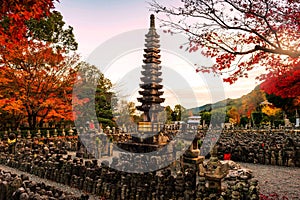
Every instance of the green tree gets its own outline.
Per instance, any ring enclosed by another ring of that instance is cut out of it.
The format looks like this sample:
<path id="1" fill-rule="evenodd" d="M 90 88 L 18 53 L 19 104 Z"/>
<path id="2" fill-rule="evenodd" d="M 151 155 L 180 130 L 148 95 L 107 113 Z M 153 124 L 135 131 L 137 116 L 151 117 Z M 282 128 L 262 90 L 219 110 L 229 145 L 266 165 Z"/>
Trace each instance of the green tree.
<path id="1" fill-rule="evenodd" d="M 54 10 L 50 13 L 51 14 L 40 19 L 33 19 L 33 18 L 25 22 L 30 32 L 30 37 L 32 37 L 32 39 L 36 39 L 51 43 L 55 48 L 73 50 L 77 50 L 78 46 L 78 44 L 75 39 L 72 26 L 66 26 L 64 20 L 63 22 L 63 17 L 60 12 Z"/>
<path id="2" fill-rule="evenodd" d="M 263 119 L 263 115 L 262 112 L 253 112 L 252 115 L 252 121 L 254 125 L 254 126 L 259 127 Z"/>
<path id="3" fill-rule="evenodd" d="M 211 112 L 207 111 L 202 111 L 201 113 L 200 111 L 201 121 L 202 119 L 202 124 L 205 123 L 207 125 L 209 125 L 211 120 Z"/>
<path id="4" fill-rule="evenodd" d="M 173 111 L 169 105 L 165 107 L 166 117 L 167 122 L 171 122 L 172 120 L 172 115 Z"/>
<path id="5" fill-rule="evenodd" d="M 248 123 L 249 125 L 249 118 L 245 116 L 241 117 L 240 121 L 240 125 L 244 126 L 245 127 Z"/>
<path id="6" fill-rule="evenodd" d="M 96 89 L 95 98 L 95 108 L 98 121 L 98 123 L 102 124 L 104 127 L 109 126 L 111 127 L 116 126 L 112 110 L 112 99 L 114 98 L 114 94 L 113 92 L 101 89 L 102 85 L 103 84 L 98 84 Z"/>
<path id="7" fill-rule="evenodd" d="M 174 109 L 171 115 L 172 115 L 172 121 L 182 121 L 187 120 L 188 116 L 188 112 L 182 105 L 178 104 L 174 106 Z"/>
<path id="8" fill-rule="evenodd" d="M 104 74 L 99 71 L 96 66 L 90 64 L 85 62 L 80 62 L 77 67 L 79 72 L 78 76 L 78 80 L 75 88 L 73 92 L 80 101 L 86 99 L 85 104 L 80 104 L 74 107 L 77 117 L 78 122 L 84 125 L 85 121 L 94 120 L 92 114 L 96 112 L 97 120 L 103 127 L 110 126 L 115 126 L 114 118 L 112 108 L 116 105 L 115 98 L 115 94 L 111 91 L 113 86 L 110 80 L 105 77 Z M 94 99 L 90 99 L 91 97 L 95 97 Z"/>
<path id="9" fill-rule="evenodd" d="M 210 123 L 214 126 L 218 126 L 220 127 L 222 123 L 225 123 L 229 121 L 228 114 L 227 116 L 226 108 L 220 108 L 216 109 L 213 109 L 211 112 L 211 119 Z"/>
<path id="10" fill-rule="evenodd" d="M 117 125 L 120 127 L 126 127 L 126 130 L 129 131 L 129 130 L 133 131 L 136 126 L 137 122 L 140 121 L 141 118 L 140 117 L 136 115 L 136 107 L 134 102 L 128 102 L 125 100 L 119 99 L 118 101 L 118 105 L 117 109 L 114 114 L 115 114 L 116 118 Z"/>

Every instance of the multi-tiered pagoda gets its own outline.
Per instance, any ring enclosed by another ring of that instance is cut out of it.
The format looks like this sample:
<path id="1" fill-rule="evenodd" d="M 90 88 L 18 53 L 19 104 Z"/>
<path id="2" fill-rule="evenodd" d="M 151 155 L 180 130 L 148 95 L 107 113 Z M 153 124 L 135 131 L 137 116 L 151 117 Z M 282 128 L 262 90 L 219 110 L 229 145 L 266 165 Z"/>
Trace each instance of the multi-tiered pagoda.
<path id="1" fill-rule="evenodd" d="M 143 69 L 141 73 L 142 74 L 139 95 L 140 93 L 141 97 L 136 99 L 142 104 L 136 107 L 139 110 L 143 112 L 143 121 L 138 123 L 138 132 L 130 133 L 131 139 L 130 141 L 120 142 L 119 141 L 118 146 L 125 150 L 132 152 L 143 153 L 148 152 L 152 152 L 162 147 L 167 143 L 158 137 L 160 137 L 159 133 L 164 124 L 164 121 L 160 122 L 159 116 L 159 112 L 163 111 L 164 108 L 160 105 L 165 99 L 160 97 L 164 92 L 160 90 L 164 87 L 161 85 L 162 79 L 160 77 L 162 73 L 160 64 L 161 62 L 159 52 L 160 54 L 159 36 L 156 31 L 155 26 L 154 15 L 150 15 L 150 27 L 145 40 L 146 42 L 144 52 L 144 64 L 142 67 Z"/>
<path id="2" fill-rule="evenodd" d="M 161 90 L 163 86 L 160 83 L 162 82 L 162 78 L 160 78 L 161 74 L 160 57 L 159 53 L 160 53 L 159 36 L 156 31 L 155 26 L 155 19 L 153 13 L 150 17 L 150 25 L 149 32 L 145 35 L 146 37 L 145 41 L 146 41 L 144 52 L 145 52 L 143 62 L 144 62 L 142 74 L 140 88 L 143 89 L 138 93 L 143 96 L 137 99 L 143 105 L 137 106 L 137 109 L 144 112 L 144 122 L 155 122 L 159 121 L 157 117 L 159 112 L 163 111 L 163 107 L 160 104 L 164 102 L 165 99 L 160 96 L 164 93 Z"/>

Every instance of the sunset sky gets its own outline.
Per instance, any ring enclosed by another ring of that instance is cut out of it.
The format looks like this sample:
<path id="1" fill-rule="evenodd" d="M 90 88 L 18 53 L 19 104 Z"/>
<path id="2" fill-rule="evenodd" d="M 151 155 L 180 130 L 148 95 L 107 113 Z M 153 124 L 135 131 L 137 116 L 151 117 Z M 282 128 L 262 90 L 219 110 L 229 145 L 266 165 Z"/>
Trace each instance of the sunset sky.
<path id="1" fill-rule="evenodd" d="M 62 13 L 65 22 L 73 27 L 76 39 L 79 44 L 78 53 L 85 59 L 92 64 L 101 65 L 102 53 L 100 50 L 107 41 L 112 47 L 106 51 L 114 51 L 118 48 L 118 44 L 113 45 L 112 38 L 122 36 L 132 30 L 134 35 L 141 32 L 141 34 L 133 36 L 139 41 L 143 41 L 147 30 L 149 27 L 149 17 L 152 13 L 147 2 L 142 0 L 132 0 L 128 1 L 118 0 L 61 0 L 60 4 L 56 4 L 56 9 Z M 221 88 L 207 85 L 215 83 L 213 81 L 205 82 L 201 76 L 203 75 L 196 74 L 194 64 L 201 64 L 195 63 L 191 60 L 182 59 L 182 56 L 178 55 L 178 51 L 174 52 L 166 47 L 166 51 L 162 50 L 161 55 L 165 92 L 166 104 L 169 105 L 181 104 L 187 108 L 198 106 L 208 103 L 215 102 L 227 98 L 237 98 L 251 91 L 259 83 L 253 79 L 258 72 L 254 70 L 248 79 L 241 79 L 232 85 L 225 83 Z M 117 88 L 126 91 L 122 88 L 130 88 L 127 94 L 128 100 L 135 101 L 137 95 L 139 79 L 143 57 L 142 46 L 139 49 L 124 52 L 110 61 L 109 67 L 105 66 L 101 66 L 100 70 L 117 85 L 122 85 Z M 179 87 L 183 81 L 193 90 L 193 95 L 189 95 L 186 88 Z M 181 1 L 178 0 L 161 0 L 165 5 L 174 5 Z M 224 90 L 225 96 L 221 94 L 214 97 L 212 94 L 217 94 L 219 90 Z M 193 99 L 188 100 L 182 97 L 193 96 Z M 178 82 L 175 73 L 183 80 Z M 126 86 L 129 82 L 137 87 Z M 156 19 L 156 27 L 159 28 L 159 21 Z M 163 40 L 161 46 L 163 50 L 165 42 Z M 125 41 L 123 43 L 130 43 L 131 41 Z M 170 35 L 161 37 L 172 37 Z M 96 55 L 97 59 L 93 59 Z M 178 49 L 180 45 L 178 42 Z M 134 81 L 132 77 L 135 77 Z"/>

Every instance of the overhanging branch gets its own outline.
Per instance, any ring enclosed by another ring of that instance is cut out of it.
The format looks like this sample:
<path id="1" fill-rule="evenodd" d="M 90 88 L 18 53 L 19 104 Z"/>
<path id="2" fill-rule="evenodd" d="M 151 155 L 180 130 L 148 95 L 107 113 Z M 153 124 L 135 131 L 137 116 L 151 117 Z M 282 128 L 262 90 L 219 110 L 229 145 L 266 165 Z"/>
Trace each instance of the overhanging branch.
<path id="1" fill-rule="evenodd" d="M 255 50 L 259 50 L 270 53 L 284 55 L 290 56 L 292 58 L 296 58 L 300 57 L 300 52 L 295 51 L 285 50 L 279 48 L 275 49 L 271 49 L 257 45 L 255 46 Z"/>

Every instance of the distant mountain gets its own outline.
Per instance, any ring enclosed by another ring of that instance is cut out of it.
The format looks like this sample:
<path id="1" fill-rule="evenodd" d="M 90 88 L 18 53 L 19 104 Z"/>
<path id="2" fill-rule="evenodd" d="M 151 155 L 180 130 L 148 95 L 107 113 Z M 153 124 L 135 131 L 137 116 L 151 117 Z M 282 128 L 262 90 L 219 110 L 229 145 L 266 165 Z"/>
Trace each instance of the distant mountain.
<path id="1" fill-rule="evenodd" d="M 211 104 L 206 104 L 202 106 L 190 109 L 187 110 L 195 115 L 199 115 L 199 112 L 206 111 L 210 111 L 213 109 L 211 108 L 216 109 L 229 107 L 233 107 L 233 106 L 239 109 L 242 114 L 247 115 L 251 112 L 256 109 L 257 106 L 262 102 L 266 100 L 266 95 L 261 89 L 260 91 L 260 86 L 258 85 L 249 93 L 239 98 L 235 99 L 230 99 L 230 98 Z"/>
<path id="2" fill-rule="evenodd" d="M 220 101 L 213 104 L 206 104 L 202 106 L 194 108 L 188 109 L 188 111 L 192 111 L 193 114 L 199 114 L 199 112 L 205 111 L 209 111 L 213 108 L 211 107 L 215 108 L 213 109 L 226 107 L 228 101 L 232 100 L 230 99 L 226 99 L 221 101 Z"/>

